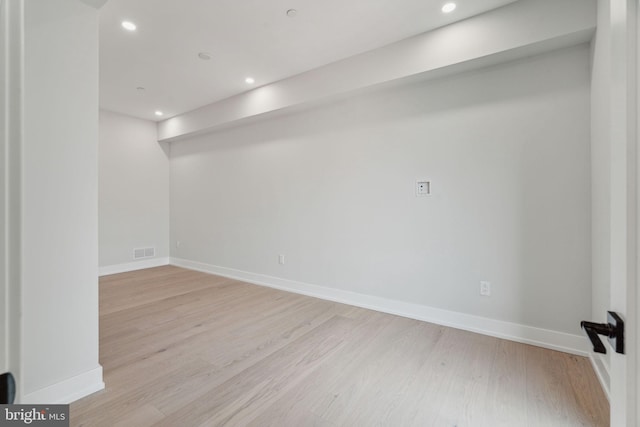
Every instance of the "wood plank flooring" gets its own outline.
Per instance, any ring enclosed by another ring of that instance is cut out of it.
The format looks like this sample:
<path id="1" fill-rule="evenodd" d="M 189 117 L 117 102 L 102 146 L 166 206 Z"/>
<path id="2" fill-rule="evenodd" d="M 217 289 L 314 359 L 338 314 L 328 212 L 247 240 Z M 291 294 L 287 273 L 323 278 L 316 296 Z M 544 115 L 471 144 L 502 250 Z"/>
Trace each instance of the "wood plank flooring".
<path id="1" fill-rule="evenodd" d="M 104 368 L 106 389 L 71 404 L 71 426 L 110 426 L 142 427 L 151 426 L 189 427 L 210 426 L 423 426 L 449 427 L 544 426 L 609 426 L 609 406 L 587 358 L 567 354 L 267 288 L 169 266 L 103 277 L 100 281 L 100 360 Z"/>

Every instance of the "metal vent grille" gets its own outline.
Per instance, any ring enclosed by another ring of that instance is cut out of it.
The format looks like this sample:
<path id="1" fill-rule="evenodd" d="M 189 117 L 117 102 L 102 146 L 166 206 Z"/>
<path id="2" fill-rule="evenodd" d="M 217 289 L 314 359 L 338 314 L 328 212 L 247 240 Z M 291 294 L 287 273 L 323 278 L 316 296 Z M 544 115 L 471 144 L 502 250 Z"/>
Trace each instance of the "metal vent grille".
<path id="1" fill-rule="evenodd" d="M 154 247 L 151 247 L 147 248 L 134 248 L 133 253 L 133 259 L 150 258 L 155 256 L 155 249 Z"/>

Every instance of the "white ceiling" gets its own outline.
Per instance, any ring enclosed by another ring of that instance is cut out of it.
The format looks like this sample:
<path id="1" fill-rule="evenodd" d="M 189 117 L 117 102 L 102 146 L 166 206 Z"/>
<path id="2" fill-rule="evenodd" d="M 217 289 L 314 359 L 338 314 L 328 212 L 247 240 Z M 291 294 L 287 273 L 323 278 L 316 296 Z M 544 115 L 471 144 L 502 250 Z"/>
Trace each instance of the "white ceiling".
<path id="1" fill-rule="evenodd" d="M 229 97 L 262 85 L 286 78 L 362 52 L 377 48 L 510 3 L 517 0 L 457 0 L 457 9 L 447 16 L 440 11 L 444 0 L 201 0 L 109 0 L 100 13 L 100 103 L 102 108 L 146 119 L 161 120 Z M 127 32 L 120 26 L 123 20 L 134 21 L 137 26 L 136 32 Z M 198 58 L 198 52 L 209 52 L 212 57 L 208 62 Z M 251 86 L 244 83 L 247 76 L 255 77 L 255 84 Z M 291 18 L 285 13 L 290 9 L 297 9 L 297 17 Z M 160 109 L 166 114 L 160 119 L 153 114 Z"/>

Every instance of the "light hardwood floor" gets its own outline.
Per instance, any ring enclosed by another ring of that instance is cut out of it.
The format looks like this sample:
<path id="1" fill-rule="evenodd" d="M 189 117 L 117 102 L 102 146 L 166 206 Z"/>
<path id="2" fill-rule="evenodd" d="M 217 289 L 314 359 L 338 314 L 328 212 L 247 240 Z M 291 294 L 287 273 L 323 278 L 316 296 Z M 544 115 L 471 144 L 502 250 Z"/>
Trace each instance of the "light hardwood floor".
<path id="1" fill-rule="evenodd" d="M 71 426 L 184 427 L 229 425 L 240 426 L 481 426 L 608 426 L 609 406 L 587 359 L 558 352 L 239 282 L 234 280 L 169 266 L 103 277 L 100 281 L 100 356 L 107 389 L 71 404 Z"/>

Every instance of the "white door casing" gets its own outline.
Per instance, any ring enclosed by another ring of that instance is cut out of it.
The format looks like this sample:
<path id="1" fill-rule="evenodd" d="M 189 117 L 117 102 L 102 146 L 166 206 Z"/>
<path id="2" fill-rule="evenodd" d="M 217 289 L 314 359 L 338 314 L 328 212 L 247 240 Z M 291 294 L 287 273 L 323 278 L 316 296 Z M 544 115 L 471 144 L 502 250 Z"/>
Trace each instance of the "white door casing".
<path id="1" fill-rule="evenodd" d="M 610 300 L 611 310 L 619 313 L 625 321 L 626 355 L 616 354 L 611 347 L 610 392 L 611 414 L 611 426 L 629 427 L 637 425 L 637 338 L 637 273 L 639 264 L 637 247 L 638 237 L 638 192 L 640 188 L 637 171 L 639 163 L 637 145 L 637 64 L 638 56 L 637 52 L 638 0 L 609 0 L 611 42 L 611 123 L 610 127 L 611 169 L 611 199 Z"/>
<path id="2" fill-rule="evenodd" d="M 21 201 L 20 192 L 20 150 L 22 135 L 22 75 L 23 39 L 22 35 L 24 0 L 0 0 L 0 80 L 2 84 L 0 88 L 0 130 L 0 172 L 0 256 L 0 372 L 10 372 L 15 376 L 17 385 L 17 400 L 20 395 L 20 310 L 21 305 L 20 294 L 20 224 Z"/>
<path id="3" fill-rule="evenodd" d="M 6 180 L 4 171 L 6 170 L 6 160 L 5 149 L 7 141 L 7 127 L 6 123 L 7 111 L 7 87 L 8 80 L 6 74 L 6 47 L 7 33 L 6 4 L 5 0 L 0 0 L 0 80 L 2 84 L 0 87 L 0 128 L 2 131 L 0 138 L 0 163 L 2 166 L 0 176 L 0 187 L 2 190 L 0 200 L 0 318 L 0 373 L 6 372 L 8 368 L 8 314 L 7 299 L 8 293 L 7 286 L 6 263 L 6 227 L 7 223 L 6 214 Z"/>

